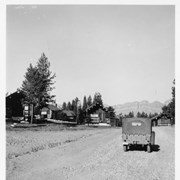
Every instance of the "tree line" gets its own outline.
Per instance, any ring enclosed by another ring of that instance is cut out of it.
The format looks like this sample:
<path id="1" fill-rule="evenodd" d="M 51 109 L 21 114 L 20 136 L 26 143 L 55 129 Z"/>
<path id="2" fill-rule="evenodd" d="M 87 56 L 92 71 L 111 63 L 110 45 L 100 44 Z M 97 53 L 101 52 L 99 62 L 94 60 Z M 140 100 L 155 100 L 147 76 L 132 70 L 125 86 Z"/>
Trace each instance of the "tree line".
<path id="1" fill-rule="evenodd" d="M 44 53 L 42 53 L 35 66 L 34 67 L 31 63 L 27 69 L 27 71 L 24 76 L 24 80 L 20 89 L 19 89 L 23 94 L 24 95 L 23 104 L 33 104 L 35 114 L 39 114 L 41 109 L 46 106 L 47 106 L 48 103 L 56 103 L 55 99 L 54 101 L 55 95 L 51 95 L 51 92 L 54 88 L 54 83 L 55 83 L 54 79 L 56 76 L 56 74 L 51 72 L 50 69 L 50 63 L 48 59 Z M 77 97 L 70 102 L 63 102 L 62 106 L 62 110 L 72 110 L 77 115 L 78 111 L 79 112 L 80 118 L 83 119 L 84 117 L 83 112 L 89 107 L 97 102 L 103 105 L 103 102 L 102 97 L 100 93 L 96 92 L 94 95 L 93 100 L 90 94 L 88 97 L 84 96 L 82 105 L 78 105 L 79 100 Z M 175 80 L 173 81 L 172 92 L 172 98 L 170 103 L 169 104 L 162 107 L 162 112 L 166 114 L 171 118 L 173 119 L 173 123 L 175 123 Z M 148 117 L 150 118 L 156 115 L 157 115 L 157 113 L 151 114 L 153 113 L 138 112 L 136 117 Z M 114 108 L 110 106 L 110 107 L 107 108 L 109 113 L 106 115 L 112 118 L 115 118 L 115 113 Z M 129 112 L 129 114 L 125 115 L 123 115 L 125 117 L 135 117 L 134 112 Z M 118 115 L 122 117 L 122 115 L 122 114 Z"/>
<path id="2" fill-rule="evenodd" d="M 165 104 L 162 108 L 162 113 L 158 114 L 159 113 L 150 113 L 148 114 L 144 112 L 137 112 L 136 117 L 149 118 L 151 118 L 157 115 L 164 114 L 173 121 L 170 122 L 173 124 L 175 124 L 175 78 L 173 81 L 173 85 L 171 89 L 173 91 L 171 92 L 172 96 L 171 100 L 166 106 Z M 133 110 L 132 112 L 128 112 L 130 113 L 124 115 L 120 114 L 119 115 L 119 116 L 127 118 L 130 118 L 135 117 Z"/>
<path id="3" fill-rule="evenodd" d="M 53 75 L 50 69 L 50 63 L 48 59 L 44 53 L 42 53 L 35 66 L 34 66 L 30 63 L 29 67 L 28 67 L 24 77 L 25 78 L 20 89 L 19 89 L 23 94 L 24 96 L 22 104 L 33 105 L 34 110 L 34 114 L 40 114 L 41 109 L 46 106 L 50 103 L 55 103 L 55 95 L 51 95 L 51 92 L 54 88 L 54 82 L 55 84 L 54 78 L 56 77 L 55 72 Z M 74 112 L 77 117 L 78 114 L 80 123 L 82 123 L 84 116 L 84 111 L 89 107 L 97 102 L 103 106 L 102 95 L 98 92 L 97 91 L 94 95 L 93 100 L 90 94 L 88 97 L 84 96 L 83 102 L 84 103 L 79 105 L 79 100 L 77 97 L 70 102 L 63 102 L 61 109 L 62 110 L 70 110 Z M 113 110 L 110 107 L 111 111 Z"/>
<path id="4" fill-rule="evenodd" d="M 121 117 L 130 118 L 136 117 L 141 118 L 151 118 L 159 114 L 157 113 L 149 113 L 149 114 L 145 112 L 137 112 L 137 114 L 133 114 L 135 113 L 132 111 L 130 112 L 129 113 L 124 115 L 120 114 Z"/>
<path id="5" fill-rule="evenodd" d="M 93 100 L 90 94 L 87 99 L 86 94 L 83 99 L 83 104 L 78 106 L 84 111 L 89 107 L 92 105 L 97 103 L 97 102 L 102 105 L 103 105 L 102 96 L 99 92 L 96 92 L 94 95 Z M 70 102 L 70 101 L 66 103 L 67 102 L 63 102 L 62 107 L 63 110 L 70 110 L 75 111 L 77 110 L 78 102 L 80 101 L 76 96 L 76 98 L 71 101 L 73 102 Z"/>
<path id="6" fill-rule="evenodd" d="M 171 92 L 172 96 L 171 100 L 166 106 L 165 104 L 162 108 L 162 112 L 168 116 L 170 119 L 171 117 L 172 123 L 173 124 L 175 124 L 175 78 L 173 81 L 173 85 L 171 89 L 173 91 Z"/>
<path id="7" fill-rule="evenodd" d="M 103 106 L 103 103 L 102 96 L 99 92 L 95 92 L 93 99 L 91 95 L 88 96 L 84 95 L 83 102 L 83 103 L 78 105 L 79 99 L 77 97 L 70 102 L 63 102 L 62 107 L 59 108 L 62 110 L 69 110 L 73 111 L 76 116 L 78 116 L 78 123 L 80 124 L 85 123 L 86 118 L 86 112 L 85 114 L 86 109 L 94 104 L 98 103 Z M 111 118 L 111 119 L 115 118 L 115 112 L 113 107 L 112 106 L 108 106 L 106 112 L 106 118 Z"/>

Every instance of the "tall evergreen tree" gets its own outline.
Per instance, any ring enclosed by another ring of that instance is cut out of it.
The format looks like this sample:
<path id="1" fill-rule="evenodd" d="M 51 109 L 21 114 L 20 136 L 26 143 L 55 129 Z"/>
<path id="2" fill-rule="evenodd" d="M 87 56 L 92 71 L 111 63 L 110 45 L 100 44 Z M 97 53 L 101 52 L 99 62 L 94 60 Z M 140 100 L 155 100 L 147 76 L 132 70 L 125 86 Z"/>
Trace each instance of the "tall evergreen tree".
<path id="1" fill-rule="evenodd" d="M 103 105 L 102 96 L 99 92 L 96 92 L 93 99 L 93 104 L 98 103 L 102 105 Z"/>
<path id="2" fill-rule="evenodd" d="M 80 107 L 80 101 L 76 96 L 75 101 L 75 113 L 77 116 L 78 111 Z"/>
<path id="3" fill-rule="evenodd" d="M 142 111 L 141 117 L 146 118 L 148 117 L 147 113 L 143 112 Z"/>
<path id="4" fill-rule="evenodd" d="M 172 97 L 171 102 L 167 105 L 163 106 L 162 109 L 163 113 L 164 113 L 173 120 L 172 121 L 172 122 L 170 123 L 175 124 L 175 80 L 174 78 L 172 89 Z"/>
<path id="5" fill-rule="evenodd" d="M 54 87 L 51 86 L 54 84 L 54 83 L 53 79 L 55 78 L 55 74 L 51 75 L 52 73 L 50 70 L 50 63 L 44 53 L 43 53 L 39 59 L 36 66 L 33 67 L 32 63 L 27 69 L 27 71 L 24 77 L 25 77 L 25 80 L 23 81 L 21 89 L 23 93 L 25 96 L 25 101 L 30 104 L 32 104 L 36 107 L 42 108 L 40 107 L 47 106 L 45 105 L 49 102 L 55 101 L 52 99 L 56 96 L 52 95 L 50 95 L 50 93 Z"/>
<path id="6" fill-rule="evenodd" d="M 148 118 L 152 118 L 153 117 L 151 112 L 150 114 L 149 112 Z"/>
<path id="7" fill-rule="evenodd" d="M 92 104 L 92 98 L 90 94 L 87 101 L 87 106 L 91 106 Z"/>
<path id="8" fill-rule="evenodd" d="M 66 110 L 67 108 L 66 102 L 63 102 L 62 107 L 63 110 Z"/>
<path id="9" fill-rule="evenodd" d="M 141 113 L 139 112 L 137 112 L 137 117 L 141 117 Z"/>
<path id="10" fill-rule="evenodd" d="M 86 96 L 84 96 L 82 109 L 84 112 L 87 108 L 87 103 Z"/>
<path id="11" fill-rule="evenodd" d="M 75 100 L 72 100 L 72 110 L 75 114 L 76 112 L 76 108 L 77 110 L 76 105 L 76 104 Z"/>
<path id="12" fill-rule="evenodd" d="M 115 117 L 115 109 L 111 106 L 109 106 L 107 110 L 106 116 L 110 118 L 110 119 L 114 119 Z"/>
<path id="13" fill-rule="evenodd" d="M 68 110 L 72 110 L 72 106 L 70 102 L 68 102 L 67 107 Z"/>
<path id="14" fill-rule="evenodd" d="M 129 118 L 133 118 L 134 116 L 134 112 L 132 111 L 133 112 L 129 112 L 128 116 Z"/>
<path id="15" fill-rule="evenodd" d="M 170 105 L 170 116 L 172 117 L 173 121 L 174 124 L 175 122 L 175 80 L 174 78 L 172 89 L 172 97 L 169 107 Z"/>

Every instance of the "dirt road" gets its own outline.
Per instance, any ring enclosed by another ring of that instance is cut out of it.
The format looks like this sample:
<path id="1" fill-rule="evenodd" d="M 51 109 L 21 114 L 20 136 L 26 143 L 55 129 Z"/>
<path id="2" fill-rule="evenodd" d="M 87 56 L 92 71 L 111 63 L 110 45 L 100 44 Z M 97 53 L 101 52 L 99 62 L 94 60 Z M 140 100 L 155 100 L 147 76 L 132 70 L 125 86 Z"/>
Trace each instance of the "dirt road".
<path id="1" fill-rule="evenodd" d="M 83 180 L 87 179 L 100 180 L 110 179 L 115 180 L 146 180 L 173 180 L 175 176 L 174 172 L 175 168 L 174 159 L 175 159 L 174 148 L 174 143 L 175 139 L 174 134 L 175 127 L 155 127 L 156 139 L 154 151 L 152 153 L 148 153 L 142 149 L 138 150 L 132 150 L 127 152 L 123 152 L 121 134 L 121 129 L 109 129 L 95 130 L 88 136 L 82 136 L 85 138 L 79 138 L 78 140 L 63 144 L 53 148 L 41 150 L 30 154 L 26 154 L 8 160 L 7 173 L 7 179 L 26 180 L 65 180 L 63 179 Z"/>

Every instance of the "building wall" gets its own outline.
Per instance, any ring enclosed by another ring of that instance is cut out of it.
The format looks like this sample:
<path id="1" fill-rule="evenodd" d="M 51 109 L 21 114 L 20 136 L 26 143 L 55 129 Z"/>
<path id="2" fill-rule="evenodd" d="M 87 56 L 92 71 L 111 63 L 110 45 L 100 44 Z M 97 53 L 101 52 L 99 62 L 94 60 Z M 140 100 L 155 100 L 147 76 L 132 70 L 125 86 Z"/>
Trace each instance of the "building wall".
<path id="1" fill-rule="evenodd" d="M 105 111 L 104 111 L 100 108 L 94 112 L 90 114 L 91 121 L 95 123 L 104 122 L 106 122 L 106 115 Z"/>
<path id="2" fill-rule="evenodd" d="M 7 97 L 6 98 L 6 117 L 22 117 L 23 115 L 23 108 L 22 101 L 23 95 L 20 93 L 15 92 L 15 93 L 12 94 Z"/>
<path id="3" fill-rule="evenodd" d="M 158 125 L 170 125 L 171 124 L 170 119 L 166 119 L 162 118 L 158 120 Z"/>

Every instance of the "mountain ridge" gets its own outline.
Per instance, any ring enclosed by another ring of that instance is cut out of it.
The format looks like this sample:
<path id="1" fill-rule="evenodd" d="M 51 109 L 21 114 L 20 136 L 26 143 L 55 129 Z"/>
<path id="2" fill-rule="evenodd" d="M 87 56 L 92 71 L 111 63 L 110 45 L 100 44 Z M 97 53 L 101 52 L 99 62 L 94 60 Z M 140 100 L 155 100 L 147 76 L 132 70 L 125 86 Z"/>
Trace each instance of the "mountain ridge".
<path id="1" fill-rule="evenodd" d="M 144 112 L 148 114 L 151 113 L 160 113 L 162 112 L 162 108 L 163 106 L 168 104 L 171 100 L 166 100 L 164 103 L 157 101 L 150 102 L 146 100 L 141 100 L 143 101 L 138 101 L 128 102 L 123 104 L 119 104 L 112 106 L 115 110 L 115 112 L 117 115 L 121 113 L 125 115 L 125 114 L 129 114 L 129 112 L 134 112 L 134 114 L 137 114 L 137 112 L 141 112 L 140 113 Z"/>

